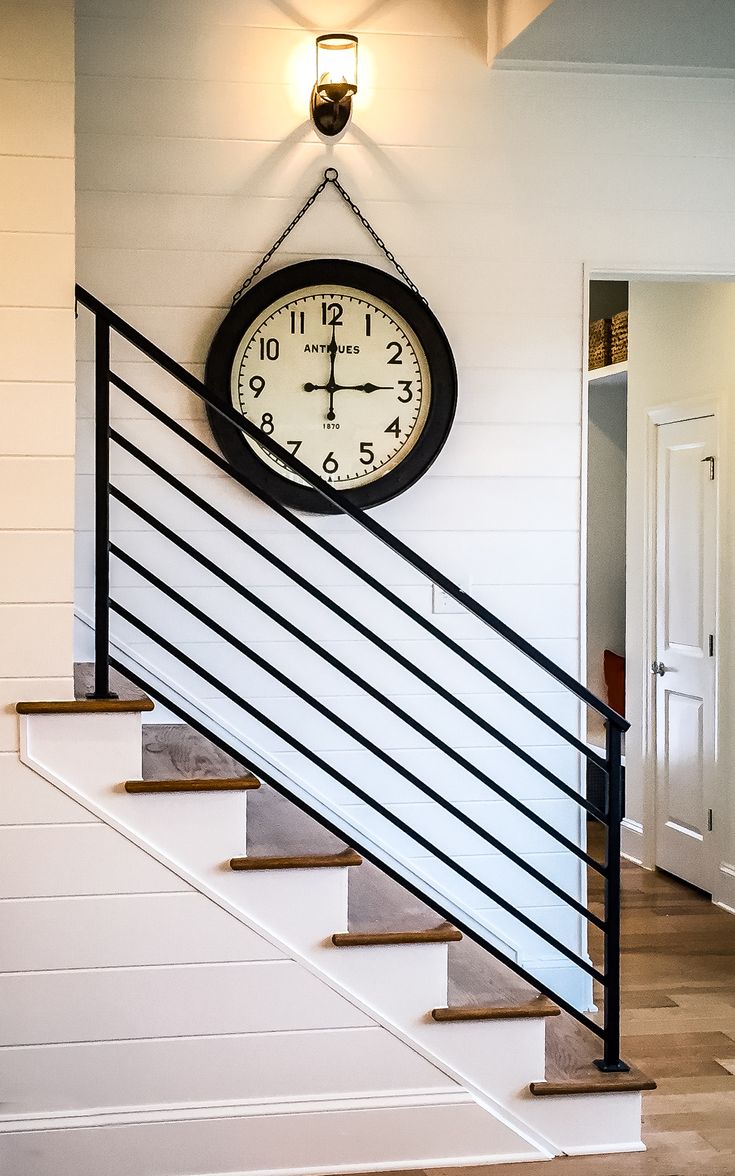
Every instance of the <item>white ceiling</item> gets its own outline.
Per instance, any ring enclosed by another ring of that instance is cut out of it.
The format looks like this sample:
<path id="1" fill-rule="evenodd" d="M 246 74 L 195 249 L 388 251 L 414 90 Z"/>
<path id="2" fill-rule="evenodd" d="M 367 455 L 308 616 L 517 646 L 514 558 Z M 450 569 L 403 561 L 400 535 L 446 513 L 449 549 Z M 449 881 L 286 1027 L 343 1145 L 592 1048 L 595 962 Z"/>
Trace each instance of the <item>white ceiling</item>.
<path id="1" fill-rule="evenodd" d="M 735 0 L 555 0 L 552 4 L 525 28 L 495 59 L 496 68 L 532 63 L 548 68 L 567 68 L 603 67 L 666 73 L 718 74 L 724 71 L 735 71 Z"/>

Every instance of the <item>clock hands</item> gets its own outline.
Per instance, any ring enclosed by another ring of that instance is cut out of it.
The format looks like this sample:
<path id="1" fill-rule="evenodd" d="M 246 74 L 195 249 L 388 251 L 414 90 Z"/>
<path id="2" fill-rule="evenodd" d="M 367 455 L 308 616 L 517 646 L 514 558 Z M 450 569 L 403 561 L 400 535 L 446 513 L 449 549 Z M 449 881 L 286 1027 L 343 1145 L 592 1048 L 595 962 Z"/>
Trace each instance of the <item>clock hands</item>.
<path id="1" fill-rule="evenodd" d="M 361 385 L 350 385 L 352 386 L 334 384 L 332 387 L 333 391 L 346 390 L 357 390 L 367 393 L 371 393 L 377 390 L 393 390 L 394 386 L 379 386 L 369 382 Z M 319 390 L 330 390 L 330 385 L 316 385 L 312 383 L 305 383 L 304 390 L 308 392 Z"/>
<path id="2" fill-rule="evenodd" d="M 392 390 L 394 386 L 382 386 L 369 382 L 358 385 L 345 385 L 337 384 L 335 380 L 335 366 L 338 349 L 336 341 L 336 322 L 332 322 L 332 336 L 327 348 L 330 358 L 330 369 L 328 381 L 323 386 L 308 382 L 303 385 L 304 391 L 309 392 L 321 390 L 327 391 L 329 398 L 328 408 L 326 416 L 328 421 L 334 421 L 336 415 L 334 409 L 334 396 L 337 391 L 346 390 L 355 390 L 370 394 L 378 390 Z"/>

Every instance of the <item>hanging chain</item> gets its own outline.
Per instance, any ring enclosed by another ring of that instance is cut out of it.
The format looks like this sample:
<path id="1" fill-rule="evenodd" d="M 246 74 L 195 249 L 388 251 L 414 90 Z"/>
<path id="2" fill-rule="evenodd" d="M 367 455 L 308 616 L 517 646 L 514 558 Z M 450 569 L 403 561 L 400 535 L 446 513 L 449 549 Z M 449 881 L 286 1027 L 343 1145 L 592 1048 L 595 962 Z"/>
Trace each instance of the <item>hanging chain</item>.
<path id="1" fill-rule="evenodd" d="M 415 295 L 428 305 L 427 300 L 422 294 L 359 208 L 339 181 L 337 169 L 330 167 L 325 170 L 323 179 L 280 236 L 273 244 L 233 296 L 233 305 L 240 299 L 307 212 L 313 205 L 328 185 L 332 183 L 350 209 L 370 234 L 375 243 Z"/>

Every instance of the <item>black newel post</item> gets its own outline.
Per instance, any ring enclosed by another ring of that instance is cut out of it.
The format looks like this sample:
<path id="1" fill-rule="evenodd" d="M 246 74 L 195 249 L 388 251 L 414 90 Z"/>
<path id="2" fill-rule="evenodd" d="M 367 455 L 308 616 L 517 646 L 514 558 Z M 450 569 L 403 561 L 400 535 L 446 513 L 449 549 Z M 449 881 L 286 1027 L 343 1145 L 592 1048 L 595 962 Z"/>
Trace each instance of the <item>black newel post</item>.
<path id="1" fill-rule="evenodd" d="M 97 314 L 95 320 L 95 577 L 94 611 L 95 645 L 94 690 L 88 697 L 98 699 L 117 698 L 110 690 L 109 675 L 109 507 L 110 441 L 109 437 L 110 419 L 109 390 L 110 356 L 110 326 Z"/>

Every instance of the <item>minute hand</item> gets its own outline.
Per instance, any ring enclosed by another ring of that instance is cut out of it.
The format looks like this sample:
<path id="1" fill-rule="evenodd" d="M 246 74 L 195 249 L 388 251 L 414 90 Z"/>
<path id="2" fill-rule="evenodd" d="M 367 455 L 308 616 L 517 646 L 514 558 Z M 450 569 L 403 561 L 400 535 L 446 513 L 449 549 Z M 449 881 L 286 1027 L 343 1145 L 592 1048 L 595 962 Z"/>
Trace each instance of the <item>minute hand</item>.
<path id="1" fill-rule="evenodd" d="M 358 385 L 348 386 L 335 384 L 327 385 L 317 385 L 310 383 L 304 384 L 304 390 L 308 392 L 319 390 L 329 390 L 333 391 L 346 390 L 358 390 L 367 393 L 371 393 L 377 390 L 393 390 L 395 386 L 378 386 L 369 382 L 362 385 Z"/>

